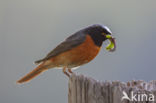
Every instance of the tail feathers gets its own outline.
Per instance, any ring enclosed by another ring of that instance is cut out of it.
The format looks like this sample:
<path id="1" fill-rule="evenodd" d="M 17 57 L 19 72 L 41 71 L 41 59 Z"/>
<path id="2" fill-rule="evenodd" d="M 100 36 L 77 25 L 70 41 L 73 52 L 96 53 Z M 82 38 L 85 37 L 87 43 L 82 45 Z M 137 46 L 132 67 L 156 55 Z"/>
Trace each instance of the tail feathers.
<path id="1" fill-rule="evenodd" d="M 42 65 L 45 63 L 40 64 L 37 68 L 36 68 L 32 71 L 23 77 L 19 80 L 18 79 L 17 83 L 22 83 L 27 82 L 31 80 L 35 77 L 37 76 L 45 70 L 48 70 Z"/>
<path id="2" fill-rule="evenodd" d="M 41 63 L 43 60 L 39 60 L 37 61 L 33 62 L 36 64 L 37 64 Z"/>
<path id="3" fill-rule="evenodd" d="M 38 60 L 34 62 L 35 64 L 39 64 L 47 59 L 45 58 Z"/>

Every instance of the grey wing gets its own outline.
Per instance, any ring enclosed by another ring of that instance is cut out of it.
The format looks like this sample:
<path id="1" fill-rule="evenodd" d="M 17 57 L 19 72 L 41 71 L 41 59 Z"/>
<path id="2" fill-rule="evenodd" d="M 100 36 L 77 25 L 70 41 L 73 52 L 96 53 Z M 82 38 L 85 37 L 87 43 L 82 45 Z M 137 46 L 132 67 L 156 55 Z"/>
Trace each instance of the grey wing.
<path id="1" fill-rule="evenodd" d="M 77 46 L 82 43 L 83 43 L 84 39 L 85 41 L 86 35 L 86 34 L 79 32 L 78 32 L 74 34 L 69 37 L 64 41 L 60 44 L 54 49 L 49 53 L 48 53 L 46 57 L 40 60 L 34 62 L 37 64 L 45 60 L 47 60 L 62 53 L 71 49 Z"/>

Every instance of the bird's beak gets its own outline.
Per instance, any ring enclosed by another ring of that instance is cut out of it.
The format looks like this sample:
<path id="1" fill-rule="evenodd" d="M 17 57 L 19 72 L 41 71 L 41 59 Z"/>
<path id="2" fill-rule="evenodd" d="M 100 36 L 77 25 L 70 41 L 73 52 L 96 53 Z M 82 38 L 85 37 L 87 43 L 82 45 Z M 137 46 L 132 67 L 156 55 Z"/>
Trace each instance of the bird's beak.
<path id="1" fill-rule="evenodd" d="M 116 47 L 115 38 L 114 38 L 110 35 L 106 35 L 106 37 L 109 41 L 110 43 L 106 46 L 106 50 L 110 51 L 111 52 L 115 51 L 116 49 Z"/>

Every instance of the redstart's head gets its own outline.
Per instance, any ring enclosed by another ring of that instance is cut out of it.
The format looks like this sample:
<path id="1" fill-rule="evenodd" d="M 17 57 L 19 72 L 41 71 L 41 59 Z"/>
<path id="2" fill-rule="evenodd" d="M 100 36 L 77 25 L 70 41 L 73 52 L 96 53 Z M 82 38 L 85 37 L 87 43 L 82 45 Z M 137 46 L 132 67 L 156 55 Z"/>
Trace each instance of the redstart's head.
<path id="1" fill-rule="evenodd" d="M 115 40 L 111 35 L 112 33 L 108 27 L 103 25 L 97 24 L 93 24 L 95 25 L 92 25 L 84 29 L 84 32 L 92 37 L 93 40 L 96 45 L 100 47 L 102 45 L 103 41 L 107 40 L 107 38 L 110 42 L 110 44 L 105 48 L 109 51 L 114 51 L 115 49 Z"/>

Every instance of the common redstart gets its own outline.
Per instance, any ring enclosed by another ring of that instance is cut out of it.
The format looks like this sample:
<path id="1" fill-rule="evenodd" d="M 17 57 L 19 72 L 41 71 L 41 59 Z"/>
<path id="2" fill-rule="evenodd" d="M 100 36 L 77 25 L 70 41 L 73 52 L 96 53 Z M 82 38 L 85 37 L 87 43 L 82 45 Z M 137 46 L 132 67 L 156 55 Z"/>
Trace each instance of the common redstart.
<path id="1" fill-rule="evenodd" d="M 80 66 L 89 62 L 95 58 L 99 52 L 103 42 L 107 40 L 109 40 L 110 44 L 106 47 L 106 50 L 110 51 L 114 51 L 116 47 L 115 40 L 116 39 L 111 36 L 112 33 L 109 28 L 103 25 L 97 24 L 93 24 L 95 25 L 92 25 L 83 29 L 82 29 L 70 36 L 57 46 L 49 53 L 44 58 L 34 62 L 39 65 L 32 71 L 16 82 L 18 83 L 22 83 L 30 81 L 32 79 L 44 71 L 50 69 L 50 68 L 61 67 L 63 68 L 63 73 L 67 75 L 69 77 L 72 72 L 72 68 L 74 68 Z M 67 69 L 68 71 L 68 72 L 66 71 Z"/>

